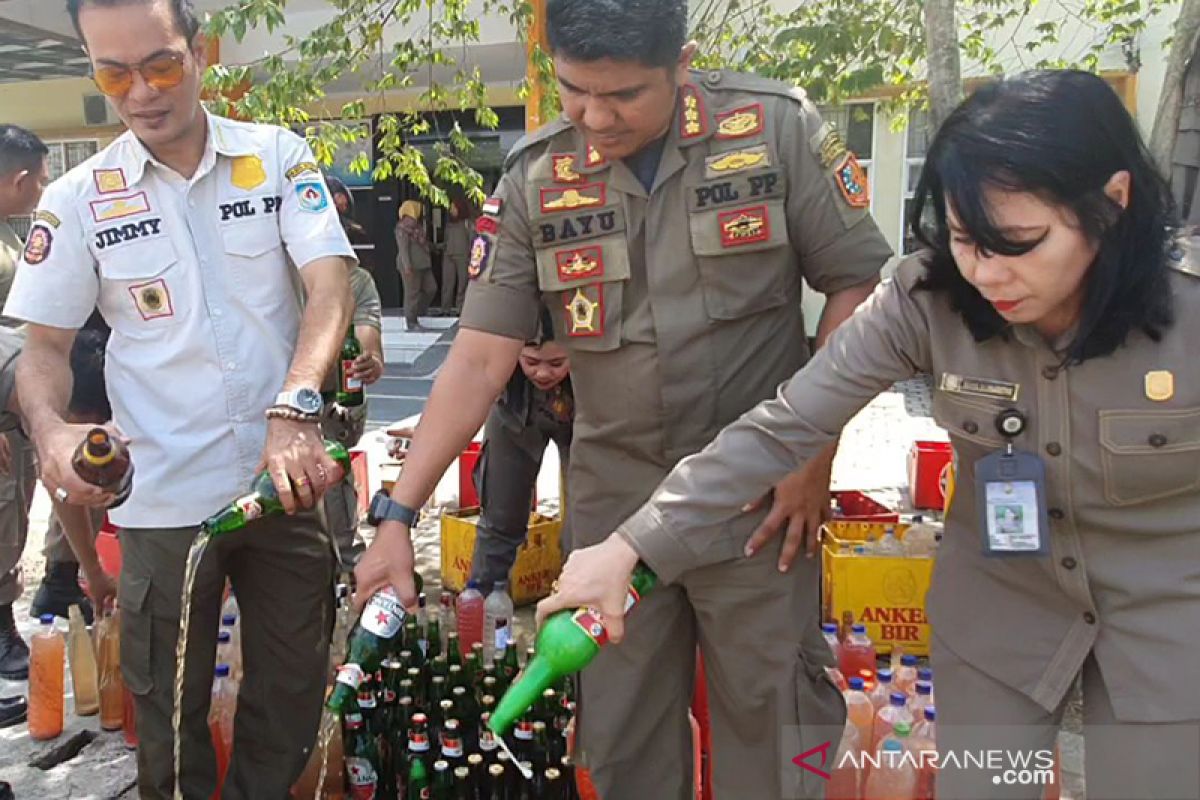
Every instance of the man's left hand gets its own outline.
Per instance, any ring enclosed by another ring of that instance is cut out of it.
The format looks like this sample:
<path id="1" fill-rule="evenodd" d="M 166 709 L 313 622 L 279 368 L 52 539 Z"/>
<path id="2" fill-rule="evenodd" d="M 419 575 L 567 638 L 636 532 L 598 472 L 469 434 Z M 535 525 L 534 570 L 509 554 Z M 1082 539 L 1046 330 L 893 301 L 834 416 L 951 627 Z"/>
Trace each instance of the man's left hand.
<path id="1" fill-rule="evenodd" d="M 815 556 L 819 545 L 821 526 L 830 518 L 830 481 L 836 446 L 835 444 L 779 482 L 773 490 L 773 502 L 771 510 L 748 541 L 745 550 L 746 557 L 750 557 L 771 539 L 775 537 L 786 523 L 786 534 L 778 565 L 780 572 L 786 572 L 801 550 L 805 548 L 808 558 Z M 762 506 L 770 493 L 744 509 L 750 512 Z"/>
<path id="2" fill-rule="evenodd" d="M 341 468 L 325 451 L 318 422 L 300 422 L 283 419 L 268 419 L 266 443 L 259 469 L 266 468 L 272 478 L 286 513 L 293 514 L 300 509 L 311 509 L 327 488 L 341 480 Z"/>
<path id="3" fill-rule="evenodd" d="M 599 611 L 610 640 L 616 643 L 623 638 L 625 602 L 632 573 L 638 561 L 638 555 L 622 537 L 614 533 L 600 544 L 575 551 L 569 556 L 550 596 L 540 602 L 537 607 L 537 622 L 539 627 L 546 618 L 557 611 L 589 606 Z"/>

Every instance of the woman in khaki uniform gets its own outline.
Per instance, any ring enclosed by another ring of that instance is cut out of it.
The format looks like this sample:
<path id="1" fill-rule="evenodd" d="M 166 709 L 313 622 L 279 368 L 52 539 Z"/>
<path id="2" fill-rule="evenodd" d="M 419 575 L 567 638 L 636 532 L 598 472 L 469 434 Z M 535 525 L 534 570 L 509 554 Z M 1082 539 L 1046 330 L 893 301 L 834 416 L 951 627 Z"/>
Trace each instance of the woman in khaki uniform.
<path id="1" fill-rule="evenodd" d="M 412 331 L 422 330 L 418 317 L 427 311 L 436 294 L 437 286 L 432 270 L 430 247 L 422 220 L 424 207 L 418 200 L 407 200 L 401 204 L 395 229 L 395 236 L 397 247 L 397 267 L 401 275 L 404 292 L 404 306 L 407 330 Z"/>
<path id="2" fill-rule="evenodd" d="M 951 434 L 961 477 L 928 597 L 942 759 L 939 798 L 1042 797 L 1036 775 L 1005 771 L 1023 756 L 1032 772 L 1047 766 L 1070 688 L 1082 675 L 1088 799 L 1200 797 L 1200 697 L 1194 690 L 1200 643 L 1200 398 L 1195 348 L 1200 336 L 1200 255 L 1173 231 L 1170 191 L 1150 163 L 1133 122 L 1114 93 L 1095 75 L 1066 71 L 1029 74 L 981 88 L 948 118 L 929 149 L 912 222 L 926 250 L 910 258 L 779 393 L 725 429 L 706 450 L 681 462 L 644 506 L 603 543 L 571 555 L 555 594 L 538 613 L 590 603 L 619 625 L 628 576 L 635 562 L 677 564 L 724 543 L 730 521 L 782 476 L 817 454 L 870 399 L 901 379 L 926 371 L 935 377 L 934 416 Z M 1009 442 L 1020 457 L 1045 470 L 1039 501 L 1024 510 L 1024 529 L 1041 548 L 1014 555 L 997 520 L 1014 521 L 990 491 L 1014 489 L 1025 476 L 985 480 Z M 964 752 L 998 750 L 1001 769 L 957 768 Z"/>

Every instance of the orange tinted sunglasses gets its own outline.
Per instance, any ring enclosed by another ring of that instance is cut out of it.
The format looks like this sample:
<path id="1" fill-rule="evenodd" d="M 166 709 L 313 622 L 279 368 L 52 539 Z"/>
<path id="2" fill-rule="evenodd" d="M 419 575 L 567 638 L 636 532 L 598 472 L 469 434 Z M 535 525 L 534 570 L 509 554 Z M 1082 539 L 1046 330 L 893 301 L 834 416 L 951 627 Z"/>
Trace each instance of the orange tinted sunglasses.
<path id="1" fill-rule="evenodd" d="M 183 56 L 171 53 L 154 56 L 136 65 L 130 66 L 104 66 L 94 70 L 92 76 L 94 83 L 103 94 L 110 97 L 124 97 L 132 88 L 134 71 L 138 72 L 149 86 L 160 91 L 174 88 L 182 82 L 185 76 Z"/>

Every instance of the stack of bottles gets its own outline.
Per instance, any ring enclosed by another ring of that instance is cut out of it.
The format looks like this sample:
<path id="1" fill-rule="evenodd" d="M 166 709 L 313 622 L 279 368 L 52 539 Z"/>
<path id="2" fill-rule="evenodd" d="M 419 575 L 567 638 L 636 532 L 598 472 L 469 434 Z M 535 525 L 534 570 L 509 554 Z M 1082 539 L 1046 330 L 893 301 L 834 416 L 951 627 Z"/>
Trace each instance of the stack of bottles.
<path id="1" fill-rule="evenodd" d="M 417 613 L 408 615 L 387 606 L 395 600 L 377 595 L 368 606 L 378 605 L 374 617 L 392 615 L 393 623 L 355 627 L 348 649 L 344 643 L 354 622 L 347 593 L 339 589 L 340 608 L 334 633 L 338 659 L 345 661 L 327 705 L 341 713 L 341 724 L 328 749 L 323 797 L 372 797 L 381 800 L 428 798 L 435 800 L 574 800 L 578 797 L 567 742 L 576 699 L 573 678 L 560 678 L 517 723 L 509 742 L 524 771 L 514 765 L 487 724 L 500 699 L 535 653 L 530 647 L 522 658 L 512 632 L 513 604 L 502 581 L 485 599 L 473 583 L 456 598 L 444 590 L 435 606 L 421 592 Z M 297 798 L 314 798 L 320 757 L 316 754 L 291 794 Z M 358 642 L 371 639 L 370 655 Z"/>
<path id="2" fill-rule="evenodd" d="M 888 525 L 880 536 L 868 538 L 861 542 L 839 540 L 838 546 L 840 554 L 850 554 L 858 556 L 925 558 L 935 557 L 938 544 L 942 536 L 942 526 L 941 522 L 926 520 L 922 515 L 914 515 L 901 539 L 897 534 L 894 526 Z"/>

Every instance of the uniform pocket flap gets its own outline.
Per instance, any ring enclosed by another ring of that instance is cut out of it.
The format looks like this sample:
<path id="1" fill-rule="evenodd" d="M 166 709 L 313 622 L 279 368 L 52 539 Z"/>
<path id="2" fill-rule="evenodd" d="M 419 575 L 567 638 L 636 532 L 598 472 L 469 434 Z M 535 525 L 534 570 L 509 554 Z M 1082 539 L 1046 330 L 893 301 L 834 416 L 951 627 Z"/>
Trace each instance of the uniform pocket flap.
<path id="1" fill-rule="evenodd" d="M 101 278 L 118 281 L 139 281 L 159 277 L 178 261 L 173 248 L 147 244 L 148 245 L 135 245 L 120 250 L 107 257 L 102 254 L 99 259 L 99 270 Z"/>
<path id="2" fill-rule="evenodd" d="M 537 258 L 540 289 L 546 292 L 566 290 L 579 285 L 627 280 L 630 276 L 630 264 L 624 236 L 596 240 L 591 242 L 538 249 Z"/>
<path id="3" fill-rule="evenodd" d="M 258 257 L 282 245 L 278 226 L 268 220 L 226 224 L 221 230 L 226 253 L 244 257 Z"/>
<path id="4" fill-rule="evenodd" d="M 1174 409 L 1149 411 L 1100 411 L 1100 440 L 1102 447 L 1115 454 L 1143 454 L 1166 453 L 1200 450 L 1200 409 Z"/>

